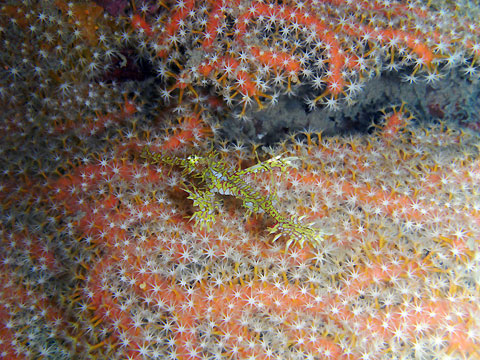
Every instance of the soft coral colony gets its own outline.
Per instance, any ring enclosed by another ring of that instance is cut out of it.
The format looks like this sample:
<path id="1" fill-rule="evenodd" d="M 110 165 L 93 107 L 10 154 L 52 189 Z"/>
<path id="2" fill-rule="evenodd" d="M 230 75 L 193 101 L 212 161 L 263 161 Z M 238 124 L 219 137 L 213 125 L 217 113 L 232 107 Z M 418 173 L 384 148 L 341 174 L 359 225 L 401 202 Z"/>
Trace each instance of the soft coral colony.
<path id="1" fill-rule="evenodd" d="M 420 129 L 398 125 L 399 113 L 387 113 L 385 130 L 369 136 L 323 139 L 309 135 L 273 149 L 271 155 L 298 159 L 297 168 L 286 169 L 271 166 L 242 177 L 244 182 L 261 194 L 276 194 L 278 213 L 304 216 L 314 226 L 329 231 L 322 242 L 286 248 L 283 242 L 271 243 L 273 237 L 268 228 L 276 219 L 258 214 L 245 217 L 240 199 L 217 194 L 215 218 L 208 230 L 197 228 L 190 219 L 194 211 L 183 186 L 193 186 L 195 180 L 170 161 L 158 162 L 143 159 L 140 151 L 145 144 L 161 153 L 170 140 L 192 130 L 190 123 L 165 140 L 148 140 L 148 128 L 139 128 L 133 136 L 110 139 L 111 150 L 71 168 L 57 168 L 62 174 L 32 181 L 31 174 L 20 175 L 16 182 L 4 175 L 2 198 L 2 353 L 5 358 L 158 358 L 181 359 L 334 358 L 353 359 L 402 357 L 407 358 L 478 358 L 479 340 L 478 236 L 480 219 L 478 137 L 440 126 Z M 216 162 L 229 165 L 233 174 L 251 163 L 253 155 L 238 146 L 214 155 Z"/>
<path id="2" fill-rule="evenodd" d="M 158 57 L 157 71 L 160 76 L 172 78 L 172 85 L 162 93 L 166 97 L 177 88 L 181 96 L 186 89 L 194 93 L 193 85 L 214 86 L 227 103 L 240 103 L 244 115 L 245 107 L 253 103 L 259 106 L 277 101 L 279 92 L 293 93 L 302 85 L 308 85 L 306 102 L 311 109 L 320 104 L 336 109 L 340 98 L 351 104 L 362 87 L 363 81 L 383 71 L 396 71 L 409 67 L 410 73 L 405 75 L 405 80 L 416 83 L 421 77 L 431 82 L 440 77 L 439 70 L 466 62 L 467 73 L 478 74 L 474 64 L 480 53 L 478 24 L 465 18 L 449 15 L 445 8 L 434 12 L 426 5 L 418 2 L 362 1 L 295 1 L 277 2 L 255 1 L 219 1 L 212 4 L 189 0 L 177 2 L 167 11 L 153 17 L 146 11 L 131 18 L 133 26 L 144 35 L 145 47 Z"/>
<path id="3" fill-rule="evenodd" d="M 210 2 L 190 1 L 133 3 L 115 18 L 93 3 L 27 2 L 2 4 L 0 35 L 3 44 L 1 149 L 0 356 L 6 359 L 52 358 L 145 359 L 391 359 L 480 358 L 479 238 L 480 234 L 480 164 L 478 135 L 442 124 L 418 126 L 403 105 L 386 109 L 373 134 L 324 138 L 319 133 L 305 132 L 267 149 L 220 141 L 218 98 L 243 115 L 250 104 L 260 107 L 276 103 L 279 93 L 309 89 L 308 104 L 333 108 L 352 102 L 368 78 L 404 68 L 406 81 L 433 81 L 458 65 L 466 76 L 477 78 L 479 26 L 458 14 L 468 11 L 467 3 L 454 11 L 433 3 L 372 1 Z M 144 72 L 154 68 L 159 78 L 152 82 Z"/>

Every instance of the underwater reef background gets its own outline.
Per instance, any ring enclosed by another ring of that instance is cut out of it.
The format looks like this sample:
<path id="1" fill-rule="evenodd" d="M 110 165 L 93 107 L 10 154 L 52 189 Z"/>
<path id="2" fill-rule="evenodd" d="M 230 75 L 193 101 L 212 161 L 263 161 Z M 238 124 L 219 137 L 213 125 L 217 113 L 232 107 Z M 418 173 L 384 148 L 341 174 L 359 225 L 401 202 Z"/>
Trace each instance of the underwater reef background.
<path id="1" fill-rule="evenodd" d="M 0 4 L 0 270 L 0 359 L 480 359 L 480 44 L 479 5 L 477 1 L 304 0 L 138 1 L 115 0 L 81 1 L 6 1 Z"/>

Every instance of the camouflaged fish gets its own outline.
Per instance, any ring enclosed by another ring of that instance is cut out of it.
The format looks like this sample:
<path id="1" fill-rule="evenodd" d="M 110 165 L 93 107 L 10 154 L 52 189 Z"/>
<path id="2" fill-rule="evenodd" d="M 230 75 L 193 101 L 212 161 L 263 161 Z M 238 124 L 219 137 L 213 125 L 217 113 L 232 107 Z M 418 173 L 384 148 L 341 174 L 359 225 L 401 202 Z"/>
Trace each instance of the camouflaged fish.
<path id="1" fill-rule="evenodd" d="M 192 217 L 196 225 L 209 230 L 214 222 L 221 205 L 217 194 L 232 196 L 242 201 L 242 205 L 250 213 L 265 213 L 274 219 L 275 225 L 269 229 L 271 234 L 275 234 L 274 241 L 283 236 L 287 238 L 287 247 L 293 243 L 298 243 L 302 247 L 306 241 L 314 246 L 323 240 L 324 233 L 318 229 L 312 228 L 312 224 L 301 224 L 303 217 L 296 218 L 280 213 L 275 206 L 277 202 L 275 194 L 271 195 L 264 195 L 256 190 L 242 179 L 245 175 L 263 171 L 272 171 L 273 167 L 284 171 L 296 157 L 282 158 L 278 156 L 245 169 L 233 168 L 223 160 L 219 160 L 217 155 L 214 151 L 206 156 L 191 155 L 185 158 L 173 157 L 163 153 L 151 153 L 148 147 L 144 147 L 141 157 L 153 164 L 162 163 L 177 166 L 183 169 L 184 174 L 199 178 L 205 188 L 197 189 L 192 183 L 190 188 L 183 189 L 189 194 L 188 199 L 193 200 L 193 205 L 197 210 Z"/>

